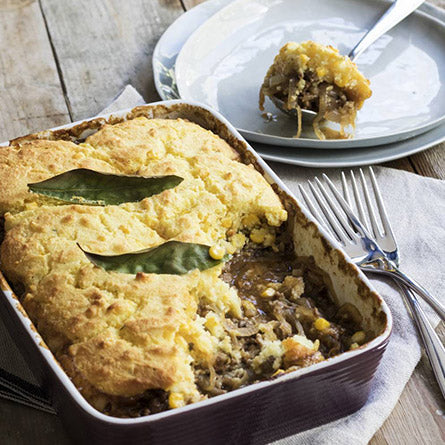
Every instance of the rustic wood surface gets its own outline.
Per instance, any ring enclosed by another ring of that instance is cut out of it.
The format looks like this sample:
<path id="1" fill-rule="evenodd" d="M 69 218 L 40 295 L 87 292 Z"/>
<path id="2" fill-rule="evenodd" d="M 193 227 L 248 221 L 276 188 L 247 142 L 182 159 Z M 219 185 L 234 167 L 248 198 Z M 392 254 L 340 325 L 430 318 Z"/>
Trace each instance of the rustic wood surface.
<path id="1" fill-rule="evenodd" d="M 126 84 L 131 83 L 141 92 L 147 101 L 157 100 L 151 68 L 151 56 L 156 42 L 170 23 L 185 11 L 203 0 L 0 0 L 0 141 L 91 116 L 107 106 Z M 445 443 L 445 407 L 427 359 L 423 357 L 391 415 L 372 439 L 371 444 L 434 444 Z M 64 444 L 70 442 L 58 418 L 12 402 L 0 400 L 0 444 Z M 410 171 L 426 176 L 445 179 L 444 143 L 419 154 L 384 165 Z M 437 6 L 445 7 L 445 0 L 432 0 Z M 439 330 L 444 338 L 445 330 L 442 325 Z"/>

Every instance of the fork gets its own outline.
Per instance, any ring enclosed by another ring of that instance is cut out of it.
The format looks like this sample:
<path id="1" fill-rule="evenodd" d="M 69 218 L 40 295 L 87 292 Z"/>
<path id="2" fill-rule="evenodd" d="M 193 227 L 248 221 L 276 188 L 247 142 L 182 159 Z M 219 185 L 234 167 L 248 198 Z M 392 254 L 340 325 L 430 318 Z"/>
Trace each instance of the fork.
<path id="1" fill-rule="evenodd" d="M 369 166 L 369 172 L 381 223 L 384 229 L 384 234 L 380 232 L 363 171 L 360 169 L 360 178 L 372 228 L 367 227 L 365 213 L 355 177 L 353 171 L 350 172 L 354 198 L 356 203 L 359 217 L 357 217 L 352 210 L 352 202 L 348 188 L 345 174 L 342 171 L 342 186 L 344 198 L 338 191 L 330 179 L 324 174 L 323 177 L 352 225 L 350 225 L 321 182 L 315 178 L 320 193 L 309 180 L 309 186 L 325 218 L 324 220 L 315 205 L 301 185 L 299 186 L 301 194 L 308 208 L 312 214 L 342 246 L 356 264 L 364 271 L 388 274 L 386 262 L 397 268 L 399 261 L 399 255 L 395 238 L 391 228 L 373 170 Z M 394 276 L 390 275 L 398 283 L 416 323 L 441 391 L 445 399 L 445 349 L 420 306 L 416 296 Z M 437 301 L 440 310 L 441 303 Z M 385 272 L 382 271 L 381 267 L 385 268 Z M 374 239 L 370 234 L 372 230 Z"/>
<path id="2" fill-rule="evenodd" d="M 354 196 L 357 203 L 359 217 L 356 216 L 346 199 L 341 195 L 327 175 L 322 175 L 336 200 L 333 200 L 319 179 L 315 176 L 315 181 L 320 191 L 317 190 L 312 182 L 308 181 L 309 186 L 327 221 L 332 229 L 331 233 L 343 246 L 348 253 L 363 270 L 387 275 L 408 286 L 422 297 L 437 313 L 445 322 L 445 307 L 422 286 L 399 269 L 397 265 L 398 259 L 397 247 L 383 204 L 380 193 L 376 194 L 376 199 L 384 231 L 383 235 L 379 229 L 375 213 L 372 207 L 369 193 L 363 176 L 362 183 L 366 202 L 375 239 L 361 221 L 366 221 L 364 212 L 354 175 L 351 176 L 353 184 Z M 304 198 L 309 199 L 301 185 L 300 189 Z M 374 191 L 378 185 L 372 173 Z M 318 213 L 313 205 L 308 209 Z M 320 215 L 314 215 L 318 220 Z M 353 228 L 349 223 L 348 219 L 352 224 Z M 343 186 L 345 190 L 345 180 Z"/>

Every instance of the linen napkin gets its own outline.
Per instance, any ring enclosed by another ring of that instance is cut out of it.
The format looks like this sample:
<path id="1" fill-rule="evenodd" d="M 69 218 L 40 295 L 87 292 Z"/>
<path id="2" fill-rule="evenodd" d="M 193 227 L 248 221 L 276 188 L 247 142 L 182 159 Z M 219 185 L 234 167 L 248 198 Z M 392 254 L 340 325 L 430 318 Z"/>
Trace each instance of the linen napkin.
<path id="1" fill-rule="evenodd" d="M 402 269 L 428 287 L 429 291 L 443 302 L 445 299 L 441 284 L 445 279 L 445 275 L 442 265 L 445 261 L 444 249 L 445 241 L 445 182 L 390 168 L 374 167 L 378 182 L 382 192 L 386 207 L 400 249 Z M 389 416 L 420 358 L 421 351 L 416 330 L 400 295 L 396 287 L 389 281 L 370 276 L 372 283 L 391 309 L 394 320 L 393 333 L 386 351 L 374 379 L 369 399 L 363 408 L 350 416 L 320 427 L 277 441 L 274 445 L 301 444 L 329 444 L 348 445 L 352 443 L 356 445 L 366 444 Z M 298 198 L 298 184 L 304 184 L 309 179 L 325 171 L 333 181 L 339 184 L 340 172 L 335 169 L 311 169 L 270 162 L 272 168 Z M 0 367 L 28 381 L 33 382 L 33 378 L 20 354 L 0 322 Z M 110 112 L 124 108 L 129 108 L 144 103 L 143 99 L 133 87 L 127 86 L 124 90 L 104 112 Z M 439 319 L 428 306 L 422 305 L 436 327 Z M 7 356 L 7 361 L 1 358 Z"/>

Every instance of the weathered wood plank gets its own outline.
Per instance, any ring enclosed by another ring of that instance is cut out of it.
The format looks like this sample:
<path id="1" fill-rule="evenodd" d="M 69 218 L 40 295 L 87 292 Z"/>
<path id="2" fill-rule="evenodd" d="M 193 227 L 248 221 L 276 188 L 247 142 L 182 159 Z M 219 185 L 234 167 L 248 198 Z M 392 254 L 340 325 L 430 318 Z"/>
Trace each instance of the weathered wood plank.
<path id="1" fill-rule="evenodd" d="M 386 167 L 409 171 L 411 172 L 415 172 L 415 171 L 409 159 L 410 158 L 404 158 L 396 160 L 388 162 L 381 164 L 381 165 Z"/>
<path id="2" fill-rule="evenodd" d="M 147 101 L 154 101 L 159 99 L 154 87 L 151 60 L 153 48 L 167 26 L 184 11 L 179 0 L 148 1 L 142 0 L 79 0 L 73 1 L 41 0 L 42 6 L 64 82 L 72 114 L 74 121 L 94 115 L 110 103 L 126 84 L 131 83 L 144 97 Z"/>
<path id="3" fill-rule="evenodd" d="M 60 420 L 57 416 L 50 414 L 13 402 L 2 399 L 0 399 L 0 442 L 5 445 L 46 445 L 51 444 L 64 445 L 68 445 L 72 443 L 69 439 Z"/>
<path id="4" fill-rule="evenodd" d="M 197 5 L 207 0 L 182 0 L 182 2 L 184 6 L 185 9 L 188 10 Z"/>
<path id="5" fill-rule="evenodd" d="M 31 132 L 44 129 L 68 122 L 69 117 L 50 43 L 38 2 L 31 0 L 0 0 L 0 40 L 1 44 L 0 59 L 0 142 Z M 30 444 L 64 443 L 65 434 L 59 420 L 55 417 L 18 404 L 0 399 L 0 442 L 7 444 Z"/>
<path id="6" fill-rule="evenodd" d="M 437 6 L 445 9 L 445 0 L 429 0 L 429 2 Z"/>
<path id="7" fill-rule="evenodd" d="M 413 156 L 410 158 L 417 172 L 421 175 L 441 179 L 445 179 L 445 142 L 432 148 Z"/>
<path id="8" fill-rule="evenodd" d="M 1 44 L 0 59 L 0 142 L 9 139 L 34 131 L 48 128 L 68 122 L 69 118 L 49 40 L 38 2 L 34 1 L 14 0 L 0 0 L 0 40 Z"/>
<path id="9" fill-rule="evenodd" d="M 391 445 L 434 445 L 445 442 L 445 402 L 442 397 L 427 357 L 423 354 L 422 358 L 400 398 L 397 405 L 382 427 L 371 440 L 370 445 L 379 445 L 387 443 Z M 442 340 L 445 341 L 445 327 L 442 322 L 437 331 Z"/>

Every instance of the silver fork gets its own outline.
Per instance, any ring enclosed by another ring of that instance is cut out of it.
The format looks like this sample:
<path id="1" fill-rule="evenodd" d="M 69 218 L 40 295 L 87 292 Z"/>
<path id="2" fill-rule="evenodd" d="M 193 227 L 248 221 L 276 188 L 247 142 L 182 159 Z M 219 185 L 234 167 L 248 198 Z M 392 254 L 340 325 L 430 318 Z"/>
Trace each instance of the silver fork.
<path id="1" fill-rule="evenodd" d="M 367 227 L 365 213 L 354 173 L 351 170 L 351 179 L 354 198 L 357 206 L 358 218 L 352 210 L 352 202 L 344 173 L 342 171 L 342 185 L 344 198 L 325 174 L 323 176 L 328 185 L 347 218 L 343 214 L 318 178 L 314 178 L 319 190 L 309 180 L 309 186 L 325 219 L 321 215 L 312 201 L 300 184 L 300 191 L 308 208 L 315 218 L 342 244 L 344 249 L 358 266 L 366 272 L 383 273 L 391 276 L 399 285 L 416 323 L 425 346 L 426 351 L 443 395 L 445 398 L 445 349 L 420 306 L 417 299 L 406 286 L 405 282 L 400 280 L 399 276 L 387 272 L 392 268 L 398 269 L 399 255 L 395 238 L 391 228 L 373 170 L 368 168 L 381 223 L 385 232 L 380 231 L 375 213 L 372 206 L 370 195 L 363 172 L 360 170 L 361 183 L 372 228 Z M 443 319 L 441 312 L 443 308 L 440 302 L 436 301 L 435 309 Z M 375 238 L 370 235 L 371 230 Z"/>
<path id="2" fill-rule="evenodd" d="M 329 224 L 335 237 L 340 242 L 350 255 L 363 270 L 387 275 L 408 286 L 422 297 L 437 312 L 441 319 L 445 321 L 445 307 L 422 286 L 399 269 L 396 263 L 398 259 L 397 245 L 384 209 L 380 193 L 376 196 L 384 232 L 380 232 L 375 214 L 371 206 L 369 194 L 363 177 L 362 184 L 369 213 L 372 230 L 375 235 L 375 239 L 361 221 L 366 221 L 364 212 L 356 181 L 353 180 L 354 196 L 357 202 L 359 216 L 357 217 L 346 200 L 336 188 L 326 174 L 322 175 L 336 200 L 336 203 L 316 176 L 315 181 L 319 190 L 309 181 L 309 186 Z M 375 176 L 372 185 L 376 187 Z M 329 207 L 323 202 L 322 195 Z M 352 222 L 353 229 L 348 221 Z"/>

